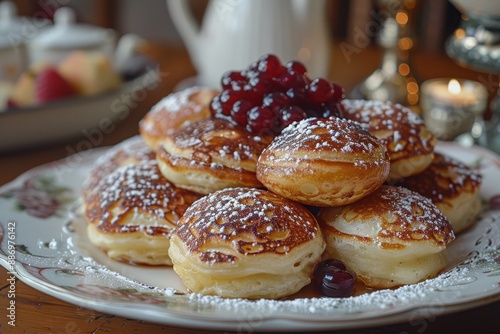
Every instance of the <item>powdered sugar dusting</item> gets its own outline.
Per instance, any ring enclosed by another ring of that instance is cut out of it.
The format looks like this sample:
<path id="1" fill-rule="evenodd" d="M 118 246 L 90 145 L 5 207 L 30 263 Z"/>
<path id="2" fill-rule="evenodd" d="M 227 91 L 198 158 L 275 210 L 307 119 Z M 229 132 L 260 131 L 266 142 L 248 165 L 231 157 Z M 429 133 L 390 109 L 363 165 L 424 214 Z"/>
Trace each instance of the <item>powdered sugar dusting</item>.
<path id="1" fill-rule="evenodd" d="M 125 165 L 134 164 L 140 161 L 153 161 L 155 158 L 155 154 L 145 143 L 139 135 L 128 139 L 114 146 L 96 159 L 92 166 L 91 170 L 83 184 L 83 196 L 84 200 L 90 196 L 94 196 L 96 191 L 98 191 L 98 183 L 108 175 L 120 167 Z"/>
<path id="2" fill-rule="evenodd" d="M 345 99 L 341 101 L 345 111 L 345 117 L 363 124 L 363 127 L 378 138 L 387 148 L 393 161 L 403 157 L 432 153 L 435 145 L 435 137 L 426 128 L 423 119 L 417 114 L 410 109 L 399 104 L 388 101 L 366 100 L 353 100 Z"/>
<path id="3" fill-rule="evenodd" d="M 339 209 L 344 218 L 348 222 L 357 222 L 372 224 L 372 217 L 376 216 L 380 219 L 374 234 L 369 236 L 382 247 L 392 248 L 415 244 L 414 241 L 426 241 L 431 242 L 439 248 L 444 249 L 455 237 L 450 223 L 437 207 L 428 199 L 417 193 L 401 187 L 383 185 L 373 193 L 361 200 Z M 356 217 L 352 219 L 346 217 Z"/>
<path id="4" fill-rule="evenodd" d="M 467 193 L 472 194 L 477 193 L 482 182 L 482 175 L 476 170 L 468 167 L 464 164 L 448 156 L 435 152 L 435 156 L 430 166 L 420 174 L 402 180 L 399 184 L 421 194 L 430 199 L 435 203 L 443 203 L 451 200 L 463 193 Z"/>
<path id="5" fill-rule="evenodd" d="M 417 193 L 404 188 L 397 187 L 383 186 L 374 194 L 387 202 L 392 214 L 398 217 L 397 223 L 384 224 L 382 229 L 378 235 L 387 238 L 396 237 L 401 240 L 432 240 L 438 245 L 444 247 L 455 238 L 451 225 L 447 219 L 431 201 Z M 405 226 L 403 230 L 399 227 Z"/>
<path id="6" fill-rule="evenodd" d="M 188 156 L 194 166 L 205 166 L 214 169 L 219 169 L 223 167 L 230 167 L 236 170 L 240 168 L 254 170 L 258 157 L 270 139 L 256 136 L 251 134 L 241 127 L 236 126 L 226 121 L 215 119 L 208 119 L 185 126 L 174 133 L 171 140 L 163 146 L 164 150 L 172 156 L 171 160 L 174 165 Z M 185 152 L 181 157 L 177 156 L 179 150 Z"/>
<path id="7" fill-rule="evenodd" d="M 193 94 L 198 92 L 201 89 L 198 87 L 190 87 L 175 93 L 167 95 L 153 106 L 150 111 L 151 113 L 166 112 L 176 113 L 187 106 L 200 109 L 204 107 L 190 100 L 190 98 Z"/>
<path id="8" fill-rule="evenodd" d="M 292 248 L 316 237 L 319 229 L 316 220 L 305 208 L 292 202 L 264 190 L 244 188 L 235 188 L 222 190 L 209 195 L 197 201 L 188 209 L 182 218 L 175 233 L 181 238 L 190 251 L 196 252 L 203 249 L 204 245 L 213 242 L 229 245 L 238 254 L 255 254 L 265 252 L 287 253 Z M 223 258 L 222 254 L 215 252 L 202 252 L 200 256 L 207 262 L 234 261 L 234 256 Z"/>
<path id="9" fill-rule="evenodd" d="M 410 109 L 398 103 L 388 101 L 370 100 L 353 100 L 345 99 L 341 101 L 347 113 L 352 116 L 361 123 L 366 124 L 371 124 L 372 119 L 380 119 L 381 121 L 380 126 L 384 125 L 386 129 L 395 129 L 398 123 L 408 123 L 414 125 L 424 124 L 424 120 Z"/>
<path id="10" fill-rule="evenodd" d="M 203 119 L 210 117 L 210 112 L 207 105 L 216 92 L 215 91 L 200 87 L 191 87 L 184 90 L 170 94 L 165 97 L 152 107 L 151 109 L 139 123 L 139 132 L 144 135 L 149 144 L 155 149 L 161 144 L 165 137 L 171 134 L 179 128 L 197 121 Z"/>
<path id="11" fill-rule="evenodd" d="M 175 225 L 189 205 L 199 197 L 188 191 L 177 189 L 161 175 L 155 160 L 148 160 L 124 166 L 111 173 L 99 183 L 93 196 L 87 199 L 86 208 L 86 214 L 90 221 L 97 223 L 98 228 L 107 232 L 123 233 L 141 231 L 151 235 L 160 233 L 168 234 Z"/>
<path id="12" fill-rule="evenodd" d="M 293 160 L 300 156 L 304 159 L 308 157 L 303 155 L 304 150 L 311 148 L 313 153 L 323 152 L 352 153 L 356 155 L 373 157 L 374 155 L 379 156 L 381 152 L 385 153 L 377 139 L 362 129 L 359 124 L 353 121 L 337 118 L 325 119 L 309 118 L 301 121 L 293 123 L 284 129 L 264 151 L 267 159 L 278 161 L 286 160 Z M 273 156 L 272 151 L 280 152 L 279 156 Z M 384 153 L 381 158 L 385 158 Z"/>

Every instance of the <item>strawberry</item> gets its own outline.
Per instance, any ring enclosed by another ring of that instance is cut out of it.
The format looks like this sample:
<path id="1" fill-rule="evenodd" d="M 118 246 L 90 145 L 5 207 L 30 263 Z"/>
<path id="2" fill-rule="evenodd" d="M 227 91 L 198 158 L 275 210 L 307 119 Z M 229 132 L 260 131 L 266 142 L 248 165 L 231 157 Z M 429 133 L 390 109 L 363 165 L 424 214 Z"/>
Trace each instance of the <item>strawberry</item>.
<path id="1" fill-rule="evenodd" d="M 49 66 L 41 72 L 38 76 L 36 84 L 36 99 L 38 103 L 44 103 L 55 100 L 76 95 L 77 95 L 77 92 L 73 86 L 53 67 Z"/>

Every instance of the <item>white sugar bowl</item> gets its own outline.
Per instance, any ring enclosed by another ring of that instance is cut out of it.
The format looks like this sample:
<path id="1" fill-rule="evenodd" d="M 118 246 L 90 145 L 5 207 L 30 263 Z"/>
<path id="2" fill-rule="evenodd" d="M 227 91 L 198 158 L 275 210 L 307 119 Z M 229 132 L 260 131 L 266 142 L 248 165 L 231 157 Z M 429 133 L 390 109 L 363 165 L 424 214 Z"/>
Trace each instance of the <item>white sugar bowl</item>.
<path id="1" fill-rule="evenodd" d="M 29 54 L 31 63 L 43 62 L 58 63 L 64 59 L 68 54 L 75 50 L 96 51 L 103 52 L 111 57 L 113 56 L 116 42 L 116 32 L 113 30 L 85 24 L 76 24 L 74 11 L 68 7 L 62 7 L 57 10 L 54 16 L 54 25 L 44 31 L 35 39 L 29 44 Z"/>

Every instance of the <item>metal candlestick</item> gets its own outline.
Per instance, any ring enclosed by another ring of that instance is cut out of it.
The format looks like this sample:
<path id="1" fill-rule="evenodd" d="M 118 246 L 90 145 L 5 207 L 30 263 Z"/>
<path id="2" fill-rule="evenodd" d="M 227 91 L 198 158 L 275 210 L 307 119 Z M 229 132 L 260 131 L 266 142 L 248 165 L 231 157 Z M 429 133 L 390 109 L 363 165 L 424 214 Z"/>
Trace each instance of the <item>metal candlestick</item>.
<path id="1" fill-rule="evenodd" d="M 379 100 L 389 100 L 409 106 L 417 106 L 419 101 L 419 90 L 417 81 L 412 74 L 410 66 L 410 52 L 414 45 L 410 32 L 411 17 L 416 6 L 416 1 L 379 0 L 378 3 L 383 11 L 390 14 L 385 20 L 377 42 L 383 49 L 383 54 L 380 66 L 376 70 L 354 89 L 350 97 Z"/>

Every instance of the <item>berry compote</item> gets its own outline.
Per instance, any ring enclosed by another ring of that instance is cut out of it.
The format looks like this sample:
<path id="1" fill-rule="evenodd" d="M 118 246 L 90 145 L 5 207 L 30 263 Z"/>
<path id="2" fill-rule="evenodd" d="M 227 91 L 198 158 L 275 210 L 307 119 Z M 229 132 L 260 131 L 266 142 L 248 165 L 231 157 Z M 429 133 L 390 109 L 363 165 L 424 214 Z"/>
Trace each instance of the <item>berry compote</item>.
<path id="1" fill-rule="evenodd" d="M 340 102 L 344 97 L 344 91 L 342 87 L 323 78 L 310 79 L 307 74 L 307 70 L 301 62 L 291 61 L 286 64 L 282 64 L 278 57 L 272 54 L 268 54 L 263 56 L 257 61 L 241 71 L 226 72 L 221 79 L 222 92 L 211 101 L 210 109 L 214 117 L 228 120 L 234 124 L 243 126 L 249 131 L 254 133 L 265 132 L 280 133 L 282 129 L 294 122 L 309 117 L 327 118 L 332 117 L 342 117 L 342 106 Z"/>

